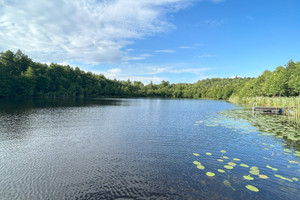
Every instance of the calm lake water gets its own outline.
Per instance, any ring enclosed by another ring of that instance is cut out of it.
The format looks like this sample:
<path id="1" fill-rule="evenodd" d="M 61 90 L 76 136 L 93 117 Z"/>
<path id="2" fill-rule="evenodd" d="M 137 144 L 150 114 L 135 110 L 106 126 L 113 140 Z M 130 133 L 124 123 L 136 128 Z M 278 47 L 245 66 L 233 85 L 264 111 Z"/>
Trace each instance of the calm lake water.
<path id="1" fill-rule="evenodd" d="M 32 100 L 0 100 L 0 199 L 264 199 L 300 199 L 300 163 L 299 132 L 286 125 L 279 124 L 273 117 L 252 116 L 251 112 L 224 101 L 204 100 L 131 99 L 52 100 L 30 99 Z M 248 176 L 255 180 L 245 180 L 243 176 Z M 207 172 L 213 172 L 215 176 L 207 176 Z"/>

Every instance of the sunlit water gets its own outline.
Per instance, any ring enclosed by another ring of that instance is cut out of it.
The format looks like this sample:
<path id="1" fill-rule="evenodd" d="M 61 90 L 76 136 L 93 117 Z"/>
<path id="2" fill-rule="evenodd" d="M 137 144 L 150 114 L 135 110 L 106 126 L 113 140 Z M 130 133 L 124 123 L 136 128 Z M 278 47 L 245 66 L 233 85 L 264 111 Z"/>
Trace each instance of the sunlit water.
<path id="1" fill-rule="evenodd" d="M 208 100 L 127 99 L 77 100 L 35 100 L 16 101 L 0 100 L 0 199 L 265 199 L 300 199 L 300 155 L 297 130 L 287 127 L 277 133 L 277 128 L 272 132 L 272 127 L 264 131 L 264 125 L 253 126 L 255 116 L 249 115 L 250 111 L 245 111 L 227 102 Z M 263 178 L 248 172 L 252 166 L 256 166 Z M 231 170 L 223 167 L 229 162 L 236 164 Z M 200 162 L 206 169 L 198 169 L 194 161 Z M 255 180 L 245 180 L 243 176 L 250 175 Z M 258 192 L 247 189 L 248 185 L 254 186 Z M 287 138 L 287 131 L 293 133 L 292 139 Z M 212 171 L 216 176 L 209 177 L 205 174 Z M 240 164 L 248 164 L 249 168 L 240 166 Z M 273 119 L 266 118 L 269 123 Z M 222 168 L 223 174 L 217 170 Z"/>

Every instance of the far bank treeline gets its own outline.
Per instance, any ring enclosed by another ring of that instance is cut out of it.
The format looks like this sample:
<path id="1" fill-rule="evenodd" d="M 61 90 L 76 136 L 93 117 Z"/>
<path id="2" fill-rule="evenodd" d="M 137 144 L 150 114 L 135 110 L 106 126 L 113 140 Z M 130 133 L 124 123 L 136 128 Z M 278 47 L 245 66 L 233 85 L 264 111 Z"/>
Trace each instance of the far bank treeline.
<path id="1" fill-rule="evenodd" d="M 33 97 L 109 97 L 153 97 L 176 98 L 200 98 L 227 99 L 232 96 L 244 97 L 247 96 L 300 96 L 300 62 L 296 62 L 290 61 L 285 67 L 279 66 L 274 72 L 266 71 L 260 76 L 256 78 L 217 78 L 201 80 L 196 83 L 192 84 L 183 83 L 171 84 L 167 81 L 163 81 L 159 84 L 155 84 L 151 83 L 146 85 L 137 81 L 131 82 L 130 80 L 126 81 L 111 80 L 102 75 L 97 75 L 90 72 L 84 72 L 77 67 L 73 68 L 68 66 L 51 63 L 50 65 L 34 62 L 26 55 L 20 51 L 14 52 L 9 50 L 0 54 L 0 97 L 16 97 L 20 96 Z"/>

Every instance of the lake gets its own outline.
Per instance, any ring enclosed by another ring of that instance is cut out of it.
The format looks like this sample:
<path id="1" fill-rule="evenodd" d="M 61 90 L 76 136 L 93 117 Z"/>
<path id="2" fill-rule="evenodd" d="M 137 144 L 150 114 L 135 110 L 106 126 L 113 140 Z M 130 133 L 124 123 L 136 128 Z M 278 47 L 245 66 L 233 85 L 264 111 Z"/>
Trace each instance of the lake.
<path id="1" fill-rule="evenodd" d="M 39 99 L 9 100 L 1 99 L 0 107 L 0 199 L 263 199 L 300 199 L 300 161 L 299 132 L 288 124 L 282 125 L 275 117 L 252 115 L 251 111 L 223 101 L 210 100 L 166 99 L 52 99 L 44 100 Z"/>

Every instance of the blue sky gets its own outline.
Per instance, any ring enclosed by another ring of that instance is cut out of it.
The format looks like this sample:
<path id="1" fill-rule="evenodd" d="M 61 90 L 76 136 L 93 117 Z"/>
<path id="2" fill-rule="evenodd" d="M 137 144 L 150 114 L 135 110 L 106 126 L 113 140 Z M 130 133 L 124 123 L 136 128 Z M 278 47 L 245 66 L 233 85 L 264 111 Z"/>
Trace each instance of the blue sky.
<path id="1" fill-rule="evenodd" d="M 83 70 L 105 75 L 109 78 L 121 80 L 137 80 L 147 84 L 151 81 L 158 83 L 164 80 L 174 83 L 183 82 L 192 83 L 204 78 L 242 76 L 253 77 L 257 76 L 267 69 L 274 70 L 277 66 L 286 64 L 289 60 L 300 61 L 300 0 L 167 0 L 113 0 L 109 1 L 85 0 L 22 1 L 18 0 L 0 0 L 0 51 L 20 49 L 35 61 L 48 63 L 53 62 L 78 66 Z"/>

